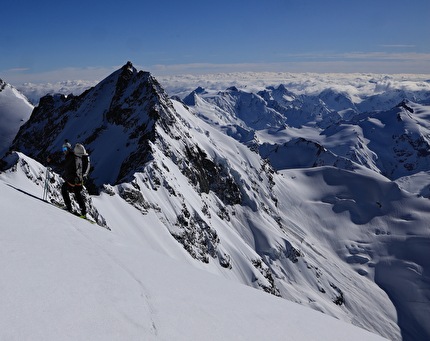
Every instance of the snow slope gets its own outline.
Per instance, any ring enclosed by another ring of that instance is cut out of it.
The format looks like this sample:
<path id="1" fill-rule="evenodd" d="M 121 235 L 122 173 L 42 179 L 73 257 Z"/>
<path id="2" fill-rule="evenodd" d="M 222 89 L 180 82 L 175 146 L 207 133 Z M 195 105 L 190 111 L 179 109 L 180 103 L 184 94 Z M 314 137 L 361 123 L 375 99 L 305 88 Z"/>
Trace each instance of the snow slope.
<path id="1" fill-rule="evenodd" d="M 28 120 L 33 109 L 33 107 L 24 96 L 20 92 L 10 85 L 4 82 L 0 78 L 0 155 L 1 157 L 8 147 L 9 147 L 18 131 L 20 126 Z"/>
<path id="2" fill-rule="evenodd" d="M 142 224 L 135 216 L 117 217 L 111 226 L 111 231 L 88 223 L 32 196 L 41 197 L 40 187 L 18 174 L 1 174 L 0 189 L 0 212 L 2 219 L 0 226 L 0 266 L 2 274 L 0 285 L 0 340 L 255 340 L 346 340 L 382 340 L 381 337 L 302 306 L 247 287 L 208 273 L 176 258 L 182 253 L 180 248 L 161 247 L 147 239 L 137 238 L 127 232 Z M 158 225 L 148 217 L 142 227 L 164 243 L 169 244 Z M 114 206 L 109 195 L 96 198 L 99 211 L 110 211 Z M 30 168 L 37 167 L 30 160 Z"/>

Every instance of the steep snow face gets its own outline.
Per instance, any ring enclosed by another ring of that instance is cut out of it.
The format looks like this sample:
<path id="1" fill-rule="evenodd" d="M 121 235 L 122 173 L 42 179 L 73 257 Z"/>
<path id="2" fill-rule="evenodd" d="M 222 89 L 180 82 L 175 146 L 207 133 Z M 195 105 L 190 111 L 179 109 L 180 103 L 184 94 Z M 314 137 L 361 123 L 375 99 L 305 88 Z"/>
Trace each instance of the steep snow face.
<path id="1" fill-rule="evenodd" d="M 0 79 L 0 158 L 11 144 L 18 131 L 20 126 L 24 124 L 28 120 L 33 109 L 33 106 L 28 101 L 23 94 L 10 85 Z"/>
<path id="2" fill-rule="evenodd" d="M 257 94 L 240 90 L 235 87 L 231 87 L 224 91 L 218 93 L 214 96 L 202 93 L 198 94 L 196 92 L 195 96 L 200 96 L 209 103 L 212 103 L 232 117 L 235 117 L 242 121 L 244 126 L 248 128 L 259 130 L 267 128 L 276 128 L 285 124 L 285 117 L 280 113 L 270 108 L 264 100 Z"/>
<path id="3" fill-rule="evenodd" d="M 378 157 L 376 164 L 383 174 L 392 179 L 396 179 L 403 176 L 415 174 L 417 172 L 430 170 L 430 126 L 429 122 L 430 112 L 430 106 L 425 106 L 410 102 L 402 102 L 399 106 L 394 109 L 368 116 L 368 118 L 361 121 L 359 123 L 363 130 L 364 138 L 369 141 L 367 145 Z"/>
<path id="4" fill-rule="evenodd" d="M 270 87 L 258 93 L 267 101 L 267 106 L 282 114 L 285 118 L 288 126 L 298 128 L 306 126 L 325 128 L 331 124 L 339 121 L 341 117 L 337 110 L 339 106 L 338 101 L 332 101 L 330 97 L 332 91 L 327 90 L 318 96 L 310 95 L 296 95 L 291 92 L 281 85 L 278 88 Z M 327 105 L 333 103 L 337 103 L 332 109 Z M 347 106 L 342 106 L 345 111 Z M 325 99 L 328 103 L 324 102 Z"/>
<path id="5" fill-rule="evenodd" d="M 404 101 L 397 106 L 389 110 L 357 115 L 349 121 L 329 127 L 321 133 L 320 143 L 336 154 L 341 155 L 382 174 L 393 180 L 406 176 L 410 176 L 419 172 L 430 170 L 430 162 L 428 157 L 430 152 L 430 126 L 428 122 L 430 107 L 406 101 Z"/>
<path id="6" fill-rule="evenodd" d="M 262 158 L 269 160 L 274 169 L 279 170 L 297 168 L 307 168 L 326 165 L 334 166 L 338 168 L 352 170 L 360 168 L 360 166 L 352 161 L 348 158 L 338 156 L 317 143 L 301 138 L 295 138 L 281 145 L 265 143 L 261 144 L 258 150 Z"/>

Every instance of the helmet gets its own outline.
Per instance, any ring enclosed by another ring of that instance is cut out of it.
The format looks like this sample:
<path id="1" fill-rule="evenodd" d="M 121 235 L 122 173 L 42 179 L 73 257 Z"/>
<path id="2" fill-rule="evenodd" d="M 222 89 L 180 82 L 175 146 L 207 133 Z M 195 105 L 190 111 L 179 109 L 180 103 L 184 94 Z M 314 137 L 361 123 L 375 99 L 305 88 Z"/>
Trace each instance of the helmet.
<path id="1" fill-rule="evenodd" d="M 62 147 L 62 151 L 64 152 L 69 151 L 71 151 L 72 147 L 71 149 L 71 145 L 66 139 L 65 142 Z"/>

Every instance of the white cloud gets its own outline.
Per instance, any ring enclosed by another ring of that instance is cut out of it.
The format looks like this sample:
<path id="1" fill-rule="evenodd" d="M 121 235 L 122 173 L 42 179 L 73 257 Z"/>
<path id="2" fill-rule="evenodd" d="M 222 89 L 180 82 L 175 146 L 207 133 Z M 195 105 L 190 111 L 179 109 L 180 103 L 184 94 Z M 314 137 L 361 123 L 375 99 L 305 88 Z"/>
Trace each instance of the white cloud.
<path id="1" fill-rule="evenodd" d="M 99 81 L 106 77 L 116 69 L 116 67 L 87 67 L 83 68 L 73 67 L 64 68 L 40 72 L 35 72 L 28 68 L 19 68 L 6 70 L 1 72 L 1 77 L 7 82 L 13 85 L 16 85 L 26 83 L 55 83 L 70 80 Z"/>
<path id="2" fill-rule="evenodd" d="M 21 72 L 31 70 L 28 68 L 13 68 L 6 71 L 7 72 Z"/>
<path id="3" fill-rule="evenodd" d="M 394 75 L 403 74 L 410 74 L 405 77 L 399 75 L 398 79 L 416 80 L 422 82 L 430 79 L 430 54 L 409 53 L 361 52 L 352 52 L 347 54 L 328 54 L 323 57 L 309 54 L 297 55 L 289 55 L 296 61 L 275 63 L 230 63 L 218 64 L 212 63 L 168 64 L 158 64 L 150 66 L 134 65 L 137 69 L 151 72 L 161 83 L 170 95 L 183 95 L 193 90 L 198 86 L 221 89 L 234 85 L 240 86 L 245 85 L 250 89 L 258 89 L 270 85 L 288 84 L 292 88 L 299 92 L 306 87 L 306 91 L 312 91 L 314 85 L 316 92 L 320 87 L 320 83 L 327 87 L 327 82 L 335 86 L 341 80 L 347 84 L 355 83 L 364 77 L 366 86 L 370 76 L 381 80 L 386 74 L 395 79 Z M 72 93 L 78 95 L 87 89 L 95 85 L 122 65 L 108 67 L 66 68 L 40 73 L 30 73 L 26 70 L 10 70 L 0 75 L 7 82 L 15 86 L 22 92 L 35 104 L 44 94 L 56 92 L 66 94 Z M 367 88 L 360 84 L 359 89 Z M 331 78 L 330 73 L 336 74 Z"/>
<path id="4" fill-rule="evenodd" d="M 417 53 L 413 52 L 407 53 L 398 53 L 376 52 L 352 52 L 350 53 L 343 54 L 343 57 L 350 59 L 366 59 L 370 61 L 373 60 L 389 60 L 410 61 L 426 61 L 430 63 L 430 53 Z"/>
<path id="5" fill-rule="evenodd" d="M 246 71 L 257 72 L 315 72 L 322 73 L 333 72 L 352 73 L 356 72 L 385 73 L 391 74 L 396 73 L 403 73 L 430 74 L 430 54 L 410 52 L 406 53 L 391 53 L 375 51 L 376 52 L 354 52 L 335 54 L 331 53 L 301 54 L 290 54 L 283 56 L 286 62 L 221 64 L 207 63 L 179 64 L 163 65 L 162 64 L 154 65 L 150 71 L 157 75 L 193 74 L 210 73 L 242 72 Z"/>
<path id="6" fill-rule="evenodd" d="M 359 98 L 363 96 L 368 96 L 387 89 L 399 89 L 416 91 L 421 90 L 430 91 L 430 85 L 428 82 L 430 75 L 412 74 L 397 74 L 357 73 L 302 73 L 280 72 L 238 72 L 236 73 L 223 73 L 195 75 L 190 74 L 182 75 L 159 76 L 157 78 L 169 95 L 176 95 L 182 98 L 200 86 L 208 90 L 220 91 L 232 86 L 251 91 L 256 92 L 261 90 L 268 86 L 277 86 L 283 84 L 291 91 L 297 94 L 316 94 L 327 88 L 331 88 L 347 92 L 353 98 Z"/>
<path id="7" fill-rule="evenodd" d="M 388 44 L 384 45 L 381 45 L 381 47 L 390 48 L 413 48 L 417 47 L 415 45 L 399 44 Z"/>
<path id="8" fill-rule="evenodd" d="M 392 53 L 376 51 L 372 52 L 353 52 L 344 53 L 321 53 L 287 54 L 282 56 L 284 61 L 279 62 L 243 63 L 199 63 L 177 64 L 161 64 L 147 65 L 143 67 L 135 66 L 139 69 L 150 71 L 156 76 L 161 76 L 185 74 L 196 74 L 242 72 L 316 72 L 320 73 L 335 72 L 349 73 L 358 72 L 381 73 L 389 74 L 400 73 L 430 74 L 430 53 L 420 53 L 412 52 L 402 53 L 398 52 Z M 1 71 L 0 77 L 14 86 L 25 83 L 55 83 L 69 80 L 100 81 L 122 65 L 107 67 L 69 67 L 41 72 L 36 72 L 27 68 L 18 68 Z M 412 47 L 412 45 L 383 45 L 387 47 Z"/>

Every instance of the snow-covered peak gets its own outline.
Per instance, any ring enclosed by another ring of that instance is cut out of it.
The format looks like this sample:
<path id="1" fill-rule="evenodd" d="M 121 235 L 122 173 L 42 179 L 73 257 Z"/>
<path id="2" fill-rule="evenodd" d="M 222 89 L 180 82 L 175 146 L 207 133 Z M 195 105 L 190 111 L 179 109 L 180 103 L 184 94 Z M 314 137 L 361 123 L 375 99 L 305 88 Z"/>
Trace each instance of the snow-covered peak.
<path id="1" fill-rule="evenodd" d="M 0 79 L 0 158 L 10 145 L 18 131 L 20 126 L 28 120 L 33 109 L 33 107 L 29 102 L 25 96 L 12 86 Z"/>
<path id="2" fill-rule="evenodd" d="M 61 158 L 61 146 L 66 138 L 73 143 L 82 142 L 89 151 L 94 169 L 91 175 L 93 180 L 97 186 L 108 183 L 112 184 L 131 175 L 150 158 L 150 143 L 154 138 L 155 134 L 154 125 L 157 120 L 167 120 L 171 110 L 171 104 L 166 95 L 157 82 L 148 72 L 138 71 L 128 63 L 95 86 L 79 96 L 47 95 L 41 99 L 30 120 L 22 127 L 17 136 L 12 149 L 19 150 L 43 162 L 49 154 L 53 155 L 54 160 Z"/>

